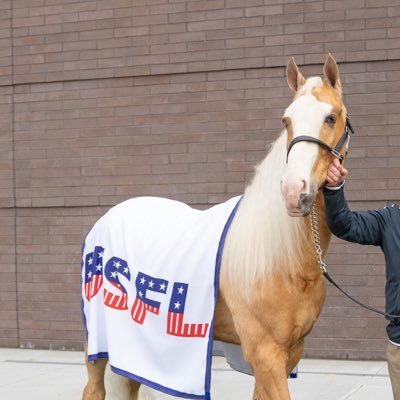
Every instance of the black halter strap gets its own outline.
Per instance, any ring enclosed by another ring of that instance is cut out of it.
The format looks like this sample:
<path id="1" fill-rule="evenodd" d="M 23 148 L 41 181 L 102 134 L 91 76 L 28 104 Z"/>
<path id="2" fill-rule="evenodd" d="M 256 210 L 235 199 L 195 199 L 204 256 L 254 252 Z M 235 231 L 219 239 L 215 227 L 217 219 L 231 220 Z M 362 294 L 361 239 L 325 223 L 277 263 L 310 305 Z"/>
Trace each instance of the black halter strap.
<path id="1" fill-rule="evenodd" d="M 354 135 L 354 130 L 351 124 L 348 116 L 346 116 L 345 130 L 342 135 L 335 147 L 332 147 L 323 141 L 317 138 L 310 136 L 306 135 L 302 135 L 294 138 L 290 143 L 288 147 L 287 154 L 287 162 L 289 153 L 292 148 L 296 143 L 304 141 L 317 143 L 319 145 L 325 148 L 342 162 L 344 158 L 340 153 L 347 140 L 349 139 L 350 135 L 349 131 Z"/>

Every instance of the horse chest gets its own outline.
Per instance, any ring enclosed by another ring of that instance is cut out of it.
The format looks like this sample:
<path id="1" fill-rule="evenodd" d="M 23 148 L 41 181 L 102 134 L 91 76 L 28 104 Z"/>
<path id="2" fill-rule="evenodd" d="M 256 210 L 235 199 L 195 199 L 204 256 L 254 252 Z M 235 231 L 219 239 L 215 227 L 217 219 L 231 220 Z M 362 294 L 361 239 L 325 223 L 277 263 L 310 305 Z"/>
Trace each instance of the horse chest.
<path id="1" fill-rule="evenodd" d="M 317 319 L 325 301 L 326 294 L 324 282 L 322 276 L 319 276 L 314 279 L 302 279 L 303 284 L 297 294 L 297 300 L 296 305 L 293 309 L 294 321 L 294 325 L 299 329 L 298 336 L 303 337 L 309 333 Z"/>
<path id="2" fill-rule="evenodd" d="M 321 310 L 325 300 L 325 285 L 322 276 L 319 275 L 311 279 L 298 278 L 295 285 L 284 282 L 277 281 L 266 285 L 257 293 L 263 293 L 255 298 L 253 312 L 255 311 L 254 315 L 258 315 L 259 321 L 266 331 L 273 335 L 277 335 L 289 342 L 296 341 L 308 334 L 312 328 Z"/>

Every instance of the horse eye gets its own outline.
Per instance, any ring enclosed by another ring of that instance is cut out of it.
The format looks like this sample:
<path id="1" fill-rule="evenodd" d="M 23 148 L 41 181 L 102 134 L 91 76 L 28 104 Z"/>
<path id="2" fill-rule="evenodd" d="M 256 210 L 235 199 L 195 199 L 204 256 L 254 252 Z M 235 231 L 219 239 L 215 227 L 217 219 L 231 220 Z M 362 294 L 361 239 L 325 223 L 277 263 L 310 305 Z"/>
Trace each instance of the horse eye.
<path id="1" fill-rule="evenodd" d="M 333 115 L 329 115 L 325 118 L 325 122 L 331 127 L 333 127 L 335 125 L 336 121 L 336 117 Z"/>

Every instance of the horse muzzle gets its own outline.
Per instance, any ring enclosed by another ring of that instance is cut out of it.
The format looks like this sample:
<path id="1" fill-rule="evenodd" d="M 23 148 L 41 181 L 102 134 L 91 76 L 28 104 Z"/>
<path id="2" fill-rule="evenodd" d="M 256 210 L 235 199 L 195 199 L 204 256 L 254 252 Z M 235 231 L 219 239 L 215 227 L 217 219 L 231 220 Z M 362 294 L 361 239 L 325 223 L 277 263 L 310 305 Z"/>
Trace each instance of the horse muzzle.
<path id="1" fill-rule="evenodd" d="M 314 203 L 315 196 L 316 195 L 312 194 L 301 193 L 298 199 L 296 207 L 292 207 L 288 208 L 287 206 L 287 212 L 289 216 L 296 217 L 303 217 L 309 215 L 312 209 L 313 201 Z"/>
<path id="2" fill-rule="evenodd" d="M 302 217 L 306 216 L 310 213 L 315 199 L 316 193 L 315 189 L 311 188 L 309 192 L 307 193 L 300 190 L 287 190 L 289 189 L 282 184 L 281 190 L 286 209 L 288 215 L 292 217 Z"/>

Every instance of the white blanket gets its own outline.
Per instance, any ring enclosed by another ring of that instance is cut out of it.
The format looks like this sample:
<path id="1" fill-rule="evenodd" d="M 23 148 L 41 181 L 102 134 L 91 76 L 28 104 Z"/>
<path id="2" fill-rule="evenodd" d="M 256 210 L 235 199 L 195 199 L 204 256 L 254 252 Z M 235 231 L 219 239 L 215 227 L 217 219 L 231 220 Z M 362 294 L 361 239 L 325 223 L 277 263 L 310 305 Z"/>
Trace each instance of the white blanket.
<path id="1" fill-rule="evenodd" d="M 83 247 L 82 270 L 82 312 L 87 331 L 89 361 L 108 356 L 113 371 L 174 396 L 197 399 L 209 399 L 213 332 L 213 321 L 219 283 L 219 271 L 224 239 L 239 202 L 240 196 L 204 211 L 195 210 L 180 202 L 155 197 L 142 197 L 126 201 L 112 208 L 96 223 L 87 236 Z"/>

